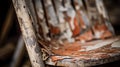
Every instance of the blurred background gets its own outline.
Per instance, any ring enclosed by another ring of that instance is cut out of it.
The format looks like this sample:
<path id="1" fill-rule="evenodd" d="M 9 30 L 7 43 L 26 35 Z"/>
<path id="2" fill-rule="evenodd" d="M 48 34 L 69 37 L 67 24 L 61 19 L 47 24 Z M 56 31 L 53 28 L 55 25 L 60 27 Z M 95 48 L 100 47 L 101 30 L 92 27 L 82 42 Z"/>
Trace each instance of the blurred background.
<path id="1" fill-rule="evenodd" d="M 11 0 L 0 0 L 0 67 L 31 67 L 30 61 L 25 47 L 24 45 L 24 41 L 22 40 L 21 33 L 17 19 L 14 9 L 13 5 Z M 119 20 L 120 16 L 120 0 L 104 0 L 105 5 L 109 15 L 110 19 L 111 22 L 115 30 L 116 35 L 120 35 L 120 18 Z M 94 67 L 120 67 L 120 61 L 116 61 L 114 62 L 113 62 L 97 66 Z"/>

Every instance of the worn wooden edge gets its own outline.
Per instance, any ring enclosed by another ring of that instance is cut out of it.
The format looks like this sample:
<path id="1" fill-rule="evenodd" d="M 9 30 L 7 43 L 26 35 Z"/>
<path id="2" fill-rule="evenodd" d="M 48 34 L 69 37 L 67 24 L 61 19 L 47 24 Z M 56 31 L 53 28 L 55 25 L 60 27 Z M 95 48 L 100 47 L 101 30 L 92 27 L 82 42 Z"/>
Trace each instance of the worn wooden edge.
<path id="1" fill-rule="evenodd" d="M 112 43 L 111 47 L 107 47 L 103 49 L 110 48 L 110 49 L 113 48 L 116 50 L 117 50 L 117 52 L 109 53 L 107 54 L 110 56 L 99 57 L 95 56 L 97 57 L 92 57 L 92 56 L 89 58 L 85 57 L 87 58 L 78 58 L 81 56 L 66 56 L 68 55 L 64 56 L 60 55 L 56 54 L 58 55 L 53 55 L 49 57 L 46 61 L 46 64 L 56 66 L 60 66 L 75 67 L 81 67 L 94 66 L 103 64 L 108 63 L 115 61 L 120 60 L 120 52 L 119 48 L 120 50 L 119 44 L 120 40 L 119 42 L 119 36 L 116 36 L 114 40 L 114 38 L 110 39 L 109 40 L 109 41 L 112 41 L 109 43 Z M 104 46 L 100 47 L 99 46 L 100 50 L 101 51 L 102 51 L 102 47 Z M 96 51 L 98 48 L 97 48 L 93 50 L 90 51 Z M 107 40 L 104 41 L 101 43 L 106 42 L 108 41 L 108 40 Z M 97 54 L 97 52 L 96 52 L 92 55 Z M 107 46 L 110 44 L 105 45 Z M 89 52 L 88 55 L 89 57 Z M 106 49 L 105 51 L 107 51 Z M 99 54 L 99 51 L 98 52 Z"/>
<path id="2" fill-rule="evenodd" d="M 27 49 L 30 59 L 31 63 L 33 67 L 45 67 L 42 59 L 42 56 L 39 45 L 38 44 L 34 29 L 32 25 L 33 20 L 31 16 L 30 12 L 27 6 L 26 5 L 25 0 L 12 0 L 13 2 L 14 7 L 16 12 L 20 27 L 22 32 L 23 38 L 25 42 L 25 45 Z"/>
<path id="3" fill-rule="evenodd" d="M 80 59 L 76 61 L 72 61 L 75 60 L 71 58 L 70 60 L 70 58 L 57 61 L 58 62 L 54 62 L 50 61 L 50 64 L 47 60 L 46 63 L 46 64 L 56 66 L 62 66 L 75 67 L 83 67 L 94 66 L 103 64 L 113 62 L 119 60 L 120 60 L 120 53 L 117 53 L 112 56 L 107 58 L 96 59 L 84 60 L 80 60 Z M 51 58 L 47 59 L 50 60 L 51 60 Z"/>

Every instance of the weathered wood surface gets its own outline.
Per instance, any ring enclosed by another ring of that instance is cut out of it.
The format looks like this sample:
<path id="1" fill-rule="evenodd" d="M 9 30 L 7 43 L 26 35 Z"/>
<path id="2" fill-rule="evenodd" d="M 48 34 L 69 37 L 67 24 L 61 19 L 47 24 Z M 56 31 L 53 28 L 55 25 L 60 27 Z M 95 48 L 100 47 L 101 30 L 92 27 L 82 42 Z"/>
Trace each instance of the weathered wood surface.
<path id="1" fill-rule="evenodd" d="M 118 53 L 117 53 L 113 51 L 113 55 L 112 56 L 108 56 L 105 51 L 112 51 L 113 49 L 109 47 L 108 49 L 99 50 L 105 46 L 107 46 L 117 40 L 110 41 L 112 40 L 105 41 L 105 39 L 112 37 L 113 37 L 114 33 L 114 31 L 109 23 L 109 19 L 106 11 L 103 4 L 102 0 L 85 0 L 85 5 L 86 3 L 87 10 L 85 9 L 83 3 L 82 5 L 82 0 L 34 0 L 34 4 L 33 6 L 32 0 L 26 0 L 18 1 L 13 0 L 14 7 L 15 7 L 19 22 L 23 35 L 24 40 L 30 57 L 31 62 L 34 67 L 38 66 L 39 67 L 44 67 L 43 62 L 43 60 L 45 60 L 47 64 L 61 66 L 77 67 L 82 66 L 89 66 L 106 63 L 109 62 L 119 59 L 118 57 L 119 53 L 119 49 L 115 49 L 115 51 L 118 51 Z M 37 39 L 38 37 L 39 39 L 39 43 L 41 44 L 42 48 L 42 49 L 38 46 Z M 115 55 L 115 59 L 111 60 L 111 58 L 109 61 L 109 58 L 114 57 Z M 43 50 L 43 54 L 41 54 L 40 49 Z M 45 55 L 44 52 L 48 54 L 48 56 Z M 103 40 L 101 41 L 97 40 L 95 39 L 98 39 Z M 98 42 L 92 43 L 95 40 Z M 97 53 L 98 50 L 101 53 Z M 103 44 L 100 43 L 104 41 Z M 119 45 L 115 45 L 113 46 L 117 46 Z M 42 58 L 42 56 L 44 57 L 46 58 Z M 87 44 L 90 43 L 89 45 Z M 93 54 L 95 55 L 90 55 Z"/>
<path id="2" fill-rule="evenodd" d="M 32 25 L 33 22 L 34 24 L 33 19 L 31 16 L 30 11 L 27 6 L 25 0 L 13 0 L 13 4 L 17 15 L 20 26 L 22 32 L 23 38 L 25 42 L 25 45 L 27 49 L 30 59 L 31 62 L 33 67 L 44 67 L 44 65 L 41 55 L 42 57 L 41 53 L 39 45 L 38 45 L 36 36 L 35 31 Z"/>
<path id="3" fill-rule="evenodd" d="M 65 45 L 62 46 L 58 49 L 53 49 L 52 51 L 55 55 L 50 56 L 50 57 L 46 62 L 47 64 L 52 65 L 60 66 L 73 67 L 82 67 L 93 66 L 102 64 L 112 62 L 118 60 L 120 60 L 119 55 L 120 57 L 120 36 L 117 37 L 104 40 L 98 40 L 90 42 L 87 42 L 83 44 L 84 43 L 77 42 L 73 44 L 67 44 L 67 46 Z"/>

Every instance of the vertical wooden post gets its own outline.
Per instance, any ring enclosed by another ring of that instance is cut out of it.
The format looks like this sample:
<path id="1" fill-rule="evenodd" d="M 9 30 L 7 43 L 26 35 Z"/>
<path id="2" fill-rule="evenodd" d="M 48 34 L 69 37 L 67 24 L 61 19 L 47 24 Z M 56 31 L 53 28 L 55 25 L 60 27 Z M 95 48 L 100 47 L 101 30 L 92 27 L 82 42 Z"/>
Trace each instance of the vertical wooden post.
<path id="1" fill-rule="evenodd" d="M 30 13 L 28 8 L 25 2 L 25 0 L 12 0 L 13 2 L 14 7 L 17 15 L 20 26 L 22 32 L 23 38 L 25 42 L 25 45 L 27 49 L 30 59 L 31 62 L 33 67 L 44 67 L 44 63 L 43 62 L 41 53 L 40 48 L 38 44 L 34 29 L 32 25 L 32 22 L 33 20 Z"/>
<path id="2" fill-rule="evenodd" d="M 25 48 L 24 43 L 22 36 L 20 36 L 17 43 L 17 46 L 14 53 L 10 67 L 18 67 L 19 65 L 20 64 L 25 52 Z"/>

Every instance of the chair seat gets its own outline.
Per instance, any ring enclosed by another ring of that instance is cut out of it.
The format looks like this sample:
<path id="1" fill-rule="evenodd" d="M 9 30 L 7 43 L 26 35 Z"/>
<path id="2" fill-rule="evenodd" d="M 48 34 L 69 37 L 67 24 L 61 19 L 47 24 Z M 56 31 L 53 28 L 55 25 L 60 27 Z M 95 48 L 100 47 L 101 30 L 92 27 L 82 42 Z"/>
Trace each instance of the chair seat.
<path id="1" fill-rule="evenodd" d="M 53 54 L 54 55 L 52 55 L 47 59 L 46 64 L 57 66 L 67 66 L 71 67 L 75 66 L 73 67 L 82 66 L 92 66 L 106 63 L 111 62 L 117 60 L 119 60 L 120 58 L 119 59 L 120 53 L 120 47 L 119 42 L 120 44 L 120 38 L 118 37 L 113 37 L 108 39 L 102 40 L 96 40 L 84 43 L 78 42 L 71 43 L 67 43 L 63 45 L 59 46 L 60 47 L 56 49 L 56 47 L 55 49 L 53 45 L 53 48 L 51 50 Z"/>

